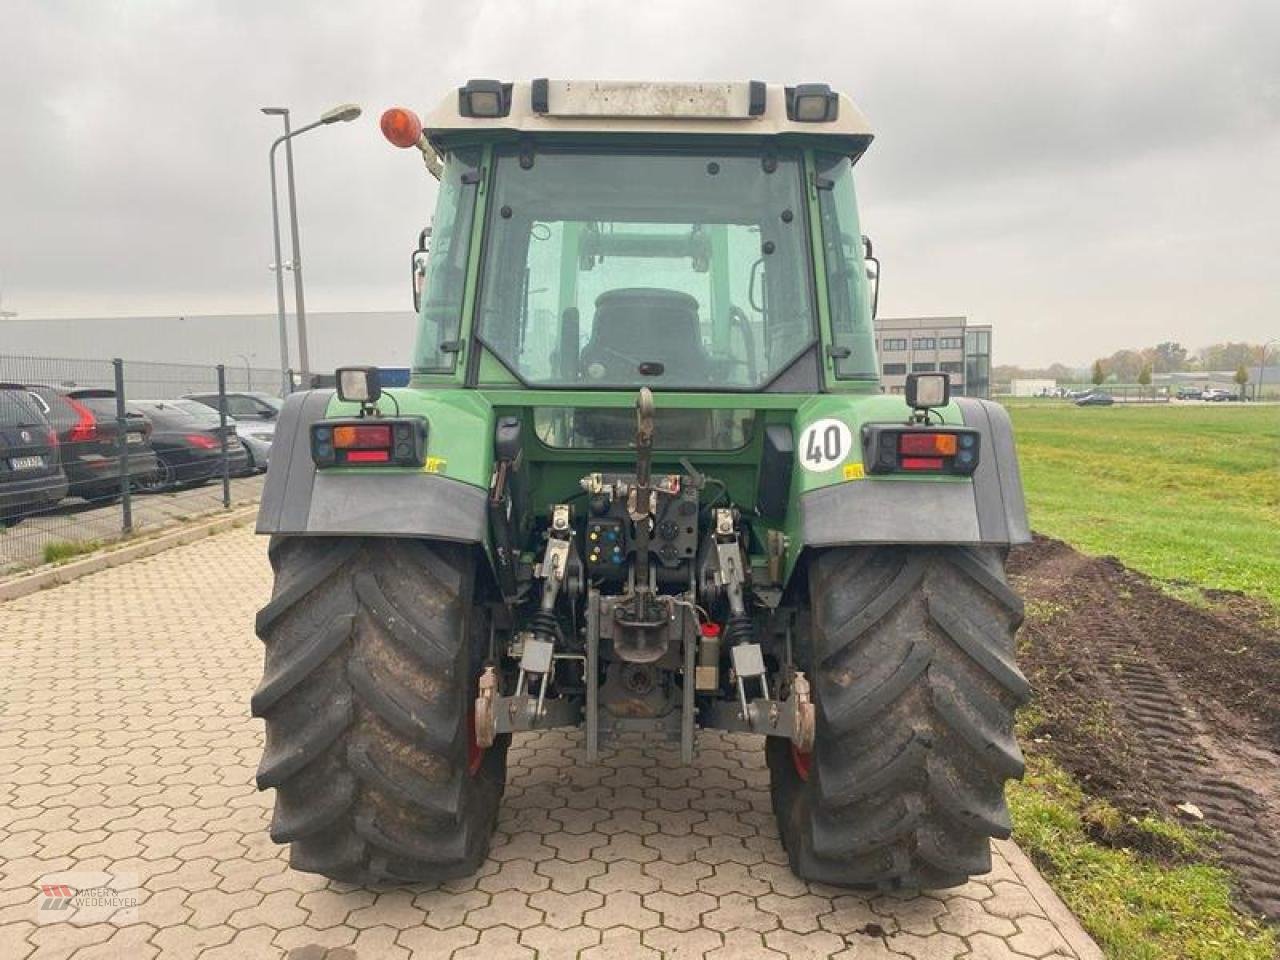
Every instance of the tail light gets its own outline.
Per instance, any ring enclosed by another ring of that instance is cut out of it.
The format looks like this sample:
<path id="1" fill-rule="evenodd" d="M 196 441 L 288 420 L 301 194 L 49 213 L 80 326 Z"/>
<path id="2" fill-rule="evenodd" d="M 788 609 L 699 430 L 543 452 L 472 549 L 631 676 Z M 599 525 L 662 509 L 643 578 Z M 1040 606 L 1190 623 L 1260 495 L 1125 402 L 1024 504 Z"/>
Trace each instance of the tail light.
<path id="1" fill-rule="evenodd" d="M 311 426 L 311 446 L 314 463 L 320 468 L 352 464 L 380 464 L 402 466 L 422 466 L 425 462 L 427 427 L 425 419 L 412 417 L 320 421 Z"/>
<path id="2" fill-rule="evenodd" d="M 47 433 L 46 440 L 47 445 L 52 448 L 57 449 L 59 445 L 59 437 L 55 429 L 49 429 Z"/>
<path id="3" fill-rule="evenodd" d="M 71 428 L 68 434 L 68 442 L 76 443 L 91 442 L 100 439 L 96 417 L 88 407 L 73 398 L 67 397 L 65 399 L 77 416 L 77 421 Z"/>
<path id="4" fill-rule="evenodd" d="M 220 443 L 219 439 L 205 434 L 190 434 L 183 437 L 190 445 L 199 449 L 211 450 L 219 447 Z"/>
<path id="5" fill-rule="evenodd" d="M 971 428 L 946 428 L 888 425 L 869 425 L 863 428 L 863 458 L 867 472 L 875 474 L 902 473 L 926 473 L 967 476 L 973 473 L 979 461 L 980 434 Z"/>

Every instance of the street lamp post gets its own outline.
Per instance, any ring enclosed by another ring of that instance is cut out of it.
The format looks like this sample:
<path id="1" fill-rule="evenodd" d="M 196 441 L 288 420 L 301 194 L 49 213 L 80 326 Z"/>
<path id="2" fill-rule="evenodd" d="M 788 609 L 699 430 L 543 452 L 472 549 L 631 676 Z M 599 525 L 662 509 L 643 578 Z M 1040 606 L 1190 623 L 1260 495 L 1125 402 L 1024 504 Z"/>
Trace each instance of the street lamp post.
<path id="1" fill-rule="evenodd" d="M 345 104 L 327 111 L 319 119 L 296 130 L 290 129 L 290 113 L 287 107 L 262 107 L 263 114 L 283 116 L 284 134 L 273 142 L 269 152 L 277 298 L 277 306 L 281 345 L 281 365 L 284 394 L 292 390 L 288 369 L 287 327 L 285 318 L 283 268 L 281 258 L 275 154 L 281 143 L 286 145 L 286 166 L 292 252 L 292 259 L 289 265 L 294 271 L 295 296 L 298 332 L 299 366 L 305 384 L 309 366 L 302 273 L 291 145 L 292 138 L 320 126 L 338 122 L 349 122 L 360 116 L 361 108 L 354 104 Z"/>
<path id="2" fill-rule="evenodd" d="M 236 354 L 237 357 L 243 360 L 246 372 L 246 381 L 247 385 L 246 389 L 251 392 L 253 391 L 252 378 L 252 371 L 249 357 L 242 353 L 240 354 Z M 256 354 L 252 355 L 256 357 Z"/>

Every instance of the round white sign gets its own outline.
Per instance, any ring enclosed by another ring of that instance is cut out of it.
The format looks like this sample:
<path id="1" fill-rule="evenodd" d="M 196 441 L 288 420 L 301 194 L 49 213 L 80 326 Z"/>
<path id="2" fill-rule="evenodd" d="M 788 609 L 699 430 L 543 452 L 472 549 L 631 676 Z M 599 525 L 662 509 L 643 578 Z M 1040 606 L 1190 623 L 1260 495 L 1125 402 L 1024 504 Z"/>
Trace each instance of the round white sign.
<path id="1" fill-rule="evenodd" d="M 802 432 L 798 453 L 801 466 L 806 470 L 814 472 L 823 472 L 837 467 L 849 456 L 853 449 L 852 431 L 844 422 L 833 418 L 825 418 L 810 424 Z"/>

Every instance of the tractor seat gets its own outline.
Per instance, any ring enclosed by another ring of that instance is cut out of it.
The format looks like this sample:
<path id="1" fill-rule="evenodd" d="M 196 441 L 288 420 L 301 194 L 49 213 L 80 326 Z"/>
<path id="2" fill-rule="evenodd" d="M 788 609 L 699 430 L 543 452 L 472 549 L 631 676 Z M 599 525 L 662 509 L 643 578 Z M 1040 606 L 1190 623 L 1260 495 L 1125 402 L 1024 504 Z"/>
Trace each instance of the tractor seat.
<path id="1" fill-rule="evenodd" d="M 710 361 L 702 345 L 697 300 L 684 292 L 658 288 L 625 288 L 605 292 L 597 298 L 591 337 L 582 350 L 580 359 L 584 385 L 597 381 L 608 384 L 643 382 L 647 380 L 693 385 L 707 382 L 710 376 Z M 644 362 L 662 363 L 664 370 L 662 376 L 646 377 L 640 374 L 638 365 Z"/>

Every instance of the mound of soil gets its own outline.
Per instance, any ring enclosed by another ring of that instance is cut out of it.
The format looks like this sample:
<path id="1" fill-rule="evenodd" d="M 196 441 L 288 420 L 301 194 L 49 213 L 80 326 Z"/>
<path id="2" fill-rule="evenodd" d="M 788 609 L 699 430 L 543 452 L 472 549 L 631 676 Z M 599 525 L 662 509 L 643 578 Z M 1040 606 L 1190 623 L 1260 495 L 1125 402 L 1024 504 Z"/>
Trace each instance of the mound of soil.
<path id="1" fill-rule="evenodd" d="M 1220 832 L 1222 858 L 1239 879 L 1242 902 L 1272 920 L 1280 920 L 1280 639 L 1275 612 L 1265 603 L 1224 591 L 1204 591 L 1203 606 L 1179 600 L 1111 557 L 1088 557 L 1059 541 L 1037 536 L 1034 543 L 1012 551 L 1010 575 L 1027 602 L 1027 620 L 1019 635 L 1019 658 L 1036 691 L 1039 718 L 1032 734 L 1037 744 L 1070 771 L 1091 792 L 1131 814 L 1153 812 L 1177 818 L 1176 805 L 1191 802 L 1203 812 L 1206 823 Z"/>

